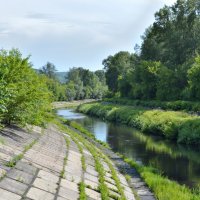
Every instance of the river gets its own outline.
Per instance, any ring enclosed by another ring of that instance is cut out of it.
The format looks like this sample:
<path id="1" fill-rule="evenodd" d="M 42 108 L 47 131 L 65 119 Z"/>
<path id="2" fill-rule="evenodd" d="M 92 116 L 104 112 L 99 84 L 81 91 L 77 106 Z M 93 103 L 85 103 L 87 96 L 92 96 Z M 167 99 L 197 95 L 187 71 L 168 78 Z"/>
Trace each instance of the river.
<path id="1" fill-rule="evenodd" d="M 192 188 L 196 188 L 200 186 L 200 149 L 185 146 L 176 144 L 170 141 L 167 141 L 162 138 L 155 136 L 150 136 L 143 133 L 135 129 L 126 126 L 103 121 L 103 120 L 85 115 L 80 113 L 75 112 L 73 109 L 58 109 L 57 114 L 67 119 L 75 121 L 79 123 L 84 127 L 94 134 L 96 138 L 109 144 L 113 151 L 118 152 L 134 160 L 138 163 L 146 165 L 150 165 L 158 169 L 166 176 L 173 180 L 175 180 Z"/>

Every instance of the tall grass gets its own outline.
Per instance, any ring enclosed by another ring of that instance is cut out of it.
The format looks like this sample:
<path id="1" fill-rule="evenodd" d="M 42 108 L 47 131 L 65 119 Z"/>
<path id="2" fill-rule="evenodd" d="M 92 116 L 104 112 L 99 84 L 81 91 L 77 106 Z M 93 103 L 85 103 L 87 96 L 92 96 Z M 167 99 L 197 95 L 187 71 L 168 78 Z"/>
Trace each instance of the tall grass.
<path id="1" fill-rule="evenodd" d="M 164 177 L 161 175 L 154 169 L 150 167 L 147 167 L 139 165 L 135 162 L 132 160 L 125 158 L 123 160 L 133 167 L 137 169 L 143 179 L 154 193 L 158 200 L 199 200 L 200 198 L 200 193 L 198 190 L 194 191 L 190 190 L 190 189 L 183 185 L 179 185 L 177 182 L 169 180 L 168 178 Z"/>
<path id="2" fill-rule="evenodd" d="M 138 106 L 147 107 L 153 109 L 160 108 L 166 110 L 183 111 L 188 111 L 199 112 L 200 110 L 200 102 L 185 101 L 181 100 L 173 101 L 168 101 L 150 100 L 147 101 L 143 100 L 134 100 L 126 98 L 108 98 L 103 100 L 105 101 L 105 102 L 117 104 L 134 106 Z"/>

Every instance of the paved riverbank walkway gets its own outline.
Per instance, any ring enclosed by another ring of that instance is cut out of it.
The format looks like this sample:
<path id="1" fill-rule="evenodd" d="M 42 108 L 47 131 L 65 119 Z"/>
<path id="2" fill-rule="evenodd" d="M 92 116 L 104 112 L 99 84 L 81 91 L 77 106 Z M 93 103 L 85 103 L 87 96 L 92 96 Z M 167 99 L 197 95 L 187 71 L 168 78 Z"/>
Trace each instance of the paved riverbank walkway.
<path id="1" fill-rule="evenodd" d="M 57 130 L 55 126 L 50 126 L 49 128 L 43 131 L 37 127 L 33 127 L 31 133 L 15 127 L 7 128 L 0 132 L 0 200 L 18 200 L 22 199 L 27 200 L 76 200 L 80 198 L 80 192 L 79 183 L 83 182 L 85 186 L 85 192 L 88 200 L 95 200 L 102 199 L 102 195 L 99 189 L 99 174 L 95 166 L 95 159 L 89 150 L 79 141 L 75 141 L 68 135 L 64 134 Z M 119 191 L 116 182 L 113 178 L 110 166 L 101 158 L 99 158 L 102 165 L 103 165 L 105 172 L 104 182 L 109 190 L 109 194 L 111 194 L 108 199 L 121 199 L 121 195 Z M 124 194 L 127 200 L 134 200 L 135 198 L 132 190 L 129 186 L 124 176 L 113 166 L 116 171 L 117 176 L 124 191 Z M 85 169 L 83 166 L 82 158 L 85 157 Z M 66 138 L 69 143 L 66 146 Z M 82 150 L 80 152 L 80 145 Z"/>

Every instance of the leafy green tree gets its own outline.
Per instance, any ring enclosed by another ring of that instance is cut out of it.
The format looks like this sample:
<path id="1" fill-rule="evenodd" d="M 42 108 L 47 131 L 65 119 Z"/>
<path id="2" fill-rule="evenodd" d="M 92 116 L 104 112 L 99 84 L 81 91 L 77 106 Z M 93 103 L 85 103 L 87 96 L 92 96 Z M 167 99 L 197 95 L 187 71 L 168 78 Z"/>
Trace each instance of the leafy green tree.
<path id="1" fill-rule="evenodd" d="M 200 56 L 197 56 L 195 60 L 195 62 L 192 67 L 188 70 L 188 77 L 189 87 L 191 94 L 191 98 L 195 100 L 200 100 Z"/>
<path id="2" fill-rule="evenodd" d="M 105 94 L 107 90 L 107 87 L 105 83 L 105 75 L 103 71 L 92 72 L 86 69 L 81 68 L 83 67 L 75 68 L 70 69 L 66 78 L 67 83 L 67 96 L 69 96 L 68 99 L 73 99 L 73 98 L 77 100 L 81 99 L 90 98 L 102 98 Z M 72 98 L 70 97 L 74 95 L 74 97 Z M 69 84 L 70 87 L 68 87 Z M 100 80 L 101 78 L 101 82 Z M 75 92 L 75 96 L 74 94 Z"/>
<path id="3" fill-rule="evenodd" d="M 47 62 L 47 64 L 42 67 L 39 71 L 39 73 L 46 75 L 48 78 L 52 79 L 56 79 L 56 75 L 55 72 L 57 71 L 55 65 L 53 63 Z"/>
<path id="4" fill-rule="evenodd" d="M 106 82 L 110 91 L 114 93 L 113 94 L 119 91 L 119 84 L 118 80 L 124 78 L 128 69 L 130 68 L 131 64 L 131 58 L 133 55 L 128 52 L 123 52 L 123 51 L 118 53 L 113 56 L 108 56 L 107 58 L 103 60 L 102 64 L 104 65 L 106 80 Z"/>
<path id="5" fill-rule="evenodd" d="M 141 63 L 135 67 L 135 68 L 130 75 L 131 75 L 131 87 L 132 85 L 131 95 L 133 98 L 140 99 L 154 99 L 156 96 L 157 86 L 158 78 L 158 74 L 162 67 L 161 63 L 159 62 L 141 61 Z"/>
<path id="6" fill-rule="evenodd" d="M 165 6 L 161 9 L 155 14 L 155 21 L 154 23 L 143 36 L 143 41 L 141 49 L 141 58 L 145 60 L 157 61 L 161 61 L 165 65 L 170 68 L 174 70 L 177 66 L 185 63 L 190 57 L 194 57 L 196 51 L 199 51 L 200 45 L 199 31 L 200 19 L 200 15 L 199 8 L 200 10 L 199 0 L 179 0 L 172 6 Z"/>
<path id="7" fill-rule="evenodd" d="M 6 124 L 15 123 L 19 123 L 24 124 L 28 123 L 35 124 L 41 124 L 44 120 L 46 115 L 50 108 L 50 104 L 51 98 L 50 94 L 46 85 L 45 79 L 37 74 L 32 68 L 31 64 L 29 62 L 29 57 L 23 58 L 18 49 L 13 49 L 9 51 L 3 50 L 0 51 L 0 80 L 1 94 L 0 101 L 3 102 L 3 110 L 1 106 L 1 122 Z"/>

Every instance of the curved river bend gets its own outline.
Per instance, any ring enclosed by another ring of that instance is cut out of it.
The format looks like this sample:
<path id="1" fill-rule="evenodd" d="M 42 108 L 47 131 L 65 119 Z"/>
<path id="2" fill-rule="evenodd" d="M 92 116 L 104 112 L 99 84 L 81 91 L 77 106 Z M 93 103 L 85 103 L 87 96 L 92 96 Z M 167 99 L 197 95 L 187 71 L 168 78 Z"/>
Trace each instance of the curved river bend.
<path id="1" fill-rule="evenodd" d="M 108 143 L 114 151 L 122 154 L 129 158 L 131 158 L 137 162 L 146 165 L 150 165 L 158 169 L 163 172 L 163 174 L 171 179 L 175 180 L 192 188 L 200 187 L 200 153 L 199 149 L 190 148 L 185 146 L 175 144 L 169 141 L 163 141 L 163 139 L 158 137 L 146 135 L 142 133 L 135 129 L 127 127 L 128 126 L 118 125 L 113 123 L 105 122 L 103 120 L 77 113 L 71 109 L 58 109 L 57 112 L 58 115 L 71 120 L 75 121 L 79 123 L 95 135 L 97 139 Z"/>

